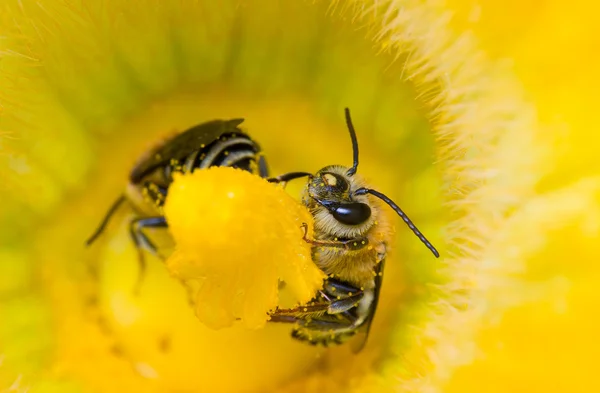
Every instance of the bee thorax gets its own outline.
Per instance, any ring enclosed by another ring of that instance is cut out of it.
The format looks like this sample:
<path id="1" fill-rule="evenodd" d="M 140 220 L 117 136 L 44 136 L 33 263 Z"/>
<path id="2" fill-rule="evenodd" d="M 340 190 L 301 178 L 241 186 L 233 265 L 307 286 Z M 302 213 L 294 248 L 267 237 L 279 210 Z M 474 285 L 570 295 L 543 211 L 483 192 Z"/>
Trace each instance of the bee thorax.
<path id="1" fill-rule="evenodd" d="M 329 276 L 351 284 L 359 288 L 372 288 L 374 284 L 374 269 L 377 262 L 378 254 L 374 246 L 369 245 L 357 250 L 339 249 L 323 247 L 313 247 L 313 259 L 319 268 L 325 272 Z"/>

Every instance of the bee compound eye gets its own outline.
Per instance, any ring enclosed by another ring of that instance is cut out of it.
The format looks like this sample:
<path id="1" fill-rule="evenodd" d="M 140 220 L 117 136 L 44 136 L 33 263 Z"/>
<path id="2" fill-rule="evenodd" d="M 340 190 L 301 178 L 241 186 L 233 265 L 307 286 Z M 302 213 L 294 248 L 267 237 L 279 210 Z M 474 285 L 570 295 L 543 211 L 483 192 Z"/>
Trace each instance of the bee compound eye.
<path id="1" fill-rule="evenodd" d="M 370 218 L 371 214 L 371 210 L 368 205 L 363 203 L 356 202 L 352 203 L 343 204 L 339 205 L 332 209 L 330 211 L 334 218 L 341 223 L 348 225 L 357 225 L 361 224 L 365 222 Z"/>

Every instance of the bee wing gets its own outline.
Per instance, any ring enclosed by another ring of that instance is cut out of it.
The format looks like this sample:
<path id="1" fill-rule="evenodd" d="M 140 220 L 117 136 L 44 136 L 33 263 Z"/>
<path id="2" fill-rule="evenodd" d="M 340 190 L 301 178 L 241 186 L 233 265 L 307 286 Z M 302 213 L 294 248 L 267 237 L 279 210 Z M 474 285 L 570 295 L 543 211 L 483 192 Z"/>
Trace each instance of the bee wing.
<path id="1" fill-rule="evenodd" d="M 375 271 L 376 275 L 374 279 L 375 284 L 373 292 L 373 299 L 370 306 L 369 315 L 360 328 L 356 338 L 352 341 L 351 346 L 353 353 L 361 352 L 366 344 L 369 334 L 372 322 L 376 312 L 383 279 L 383 274 L 385 262 L 385 257 L 377 265 Z"/>
<path id="2" fill-rule="evenodd" d="M 215 120 L 200 124 L 189 129 L 165 141 L 144 155 L 139 162 L 135 165 L 130 174 L 130 181 L 134 184 L 139 182 L 147 175 L 159 167 L 167 165 L 173 159 L 178 160 L 182 159 L 200 148 L 202 144 L 208 144 L 220 137 L 221 134 L 234 132 L 244 134 L 238 127 L 245 119 L 233 119 L 231 120 Z"/>

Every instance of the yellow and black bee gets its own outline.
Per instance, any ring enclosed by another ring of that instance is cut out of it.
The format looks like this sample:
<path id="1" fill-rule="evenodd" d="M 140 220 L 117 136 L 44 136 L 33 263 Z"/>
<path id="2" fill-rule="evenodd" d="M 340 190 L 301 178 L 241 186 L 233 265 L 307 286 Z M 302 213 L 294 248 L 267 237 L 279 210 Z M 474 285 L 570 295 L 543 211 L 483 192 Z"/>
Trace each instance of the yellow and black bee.
<path id="1" fill-rule="evenodd" d="M 270 316 L 272 322 L 292 323 L 296 325 L 291 333 L 294 338 L 316 345 L 342 344 L 360 331 L 364 334 L 354 351 L 361 350 L 366 341 L 377 306 L 381 286 L 390 230 L 387 217 L 381 206 L 382 202 L 390 206 L 403 220 L 420 240 L 439 258 L 439 253 L 398 206 L 383 194 L 368 187 L 357 171 L 359 154 L 357 138 L 350 116 L 350 112 L 346 108 L 345 115 L 353 146 L 353 167 L 335 165 L 325 167 L 314 174 L 303 172 L 292 172 L 268 180 L 279 184 L 302 177 L 309 179 L 304 191 L 303 202 L 309 209 L 314 218 L 314 239 L 308 239 L 306 225 L 304 225 L 304 240 L 311 244 L 313 261 L 328 275 L 323 288 L 308 305 L 289 309 L 276 309 Z"/>
<path id="2" fill-rule="evenodd" d="M 129 173 L 129 182 L 125 193 L 114 202 L 96 231 L 86 242 L 89 247 L 104 230 L 111 217 L 125 200 L 129 201 L 136 212 L 138 216 L 131 220 L 129 226 L 130 235 L 138 251 L 140 267 L 140 281 L 145 269 L 143 248 L 160 257 L 157 248 L 143 232 L 144 228 L 167 228 L 167 222 L 161 211 L 172 182 L 174 172 L 192 173 L 196 170 L 216 166 L 227 166 L 242 169 L 266 178 L 268 174 L 267 163 L 259 145 L 238 127 L 245 119 L 212 120 L 193 127 L 164 141 L 143 155 Z"/>

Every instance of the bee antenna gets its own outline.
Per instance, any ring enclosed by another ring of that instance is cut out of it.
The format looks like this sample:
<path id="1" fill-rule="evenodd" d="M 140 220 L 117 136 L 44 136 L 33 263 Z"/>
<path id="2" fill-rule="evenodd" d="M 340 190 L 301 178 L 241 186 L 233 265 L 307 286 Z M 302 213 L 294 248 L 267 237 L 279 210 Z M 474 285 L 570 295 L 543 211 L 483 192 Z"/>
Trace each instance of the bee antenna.
<path id="1" fill-rule="evenodd" d="M 359 162 L 359 154 L 358 143 L 356 134 L 351 118 L 349 109 L 345 107 L 345 116 L 348 129 L 349 130 L 352 143 L 353 151 L 353 165 L 347 172 L 347 176 L 352 176 L 356 173 Z"/>
<path id="2" fill-rule="evenodd" d="M 389 198 L 383 194 L 375 190 L 370 189 L 366 188 L 358 188 L 354 193 L 354 195 L 364 195 L 368 193 L 377 197 L 382 200 L 392 208 L 403 220 L 413 232 L 426 246 L 435 256 L 437 258 L 439 258 L 439 253 L 436 249 L 425 237 L 416 227 L 403 211 Z"/>

